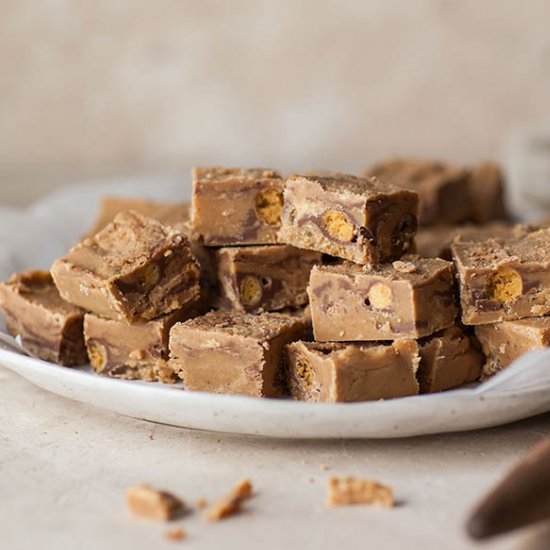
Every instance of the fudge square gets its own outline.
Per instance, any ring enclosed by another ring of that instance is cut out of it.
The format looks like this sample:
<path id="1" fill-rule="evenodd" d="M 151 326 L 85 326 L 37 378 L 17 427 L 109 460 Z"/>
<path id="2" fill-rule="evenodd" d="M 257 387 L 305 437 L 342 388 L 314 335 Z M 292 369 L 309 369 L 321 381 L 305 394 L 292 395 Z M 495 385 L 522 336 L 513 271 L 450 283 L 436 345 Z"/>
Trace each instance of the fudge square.
<path id="1" fill-rule="evenodd" d="M 498 238 L 472 243 L 455 241 L 451 248 L 458 274 L 463 323 L 467 325 L 479 325 L 524 318 L 544 316 L 550 313 L 550 229 L 543 229 L 520 236 L 504 239 Z"/>
<path id="2" fill-rule="evenodd" d="M 113 222 L 95 236 L 81 242 L 62 258 L 54 262 L 51 272 L 62 297 L 66 300 L 98 315 L 131 323 L 141 323 L 183 307 L 197 299 L 200 291 L 199 283 L 200 269 L 190 250 L 190 244 L 186 237 L 179 232 L 155 220 L 131 211 L 118 214 Z"/>
<path id="3" fill-rule="evenodd" d="M 220 292 L 220 306 L 240 311 L 272 311 L 303 306 L 308 303 L 307 288 L 310 272 L 314 264 L 321 263 L 321 254 L 317 252 L 302 250 L 286 245 L 235 247 L 219 249 L 216 254 L 217 274 Z"/>
<path id="4" fill-rule="evenodd" d="M 83 327 L 84 311 L 68 303 L 62 299 L 54 284 L 49 272 L 28 270 L 14 275 L 7 281 L 0 284 L 0 307 L 5 314 L 9 333 L 13 336 L 20 336 L 24 348 L 41 359 L 67 366 L 77 366 L 87 363 L 86 349 L 84 344 Z"/>
<path id="5" fill-rule="evenodd" d="M 471 171 L 468 182 L 468 188 L 471 199 L 471 208 L 472 206 L 471 218 L 475 223 L 484 224 L 492 220 L 504 220 L 509 218 L 506 206 L 504 176 L 501 169 L 498 164 L 488 161 L 476 165 Z"/>
<path id="6" fill-rule="evenodd" d="M 422 338 L 453 325 L 458 312 L 455 303 L 452 263 L 439 259 L 424 259 L 414 255 L 404 256 L 403 260 L 377 266 L 364 267 L 346 262 L 335 265 L 317 266 L 312 269 L 308 291 L 315 339 L 319 341 L 371 341 Z"/>
<path id="7" fill-rule="evenodd" d="M 297 341 L 287 346 L 287 381 L 292 397 L 298 400 L 317 402 L 350 402 L 367 401 L 416 395 L 420 392 L 415 373 L 420 361 L 418 345 L 414 340 L 401 340 L 393 344 L 373 343 L 360 344 L 331 342 L 327 343 Z"/>
<path id="8" fill-rule="evenodd" d="M 285 188 L 281 230 L 279 234 L 280 241 L 304 249 L 315 250 L 361 264 L 374 264 L 398 258 L 407 251 L 412 251 L 417 224 L 418 195 L 414 192 L 403 190 L 373 178 L 369 179 L 345 175 L 329 177 L 297 176 L 288 177 Z"/>
<path id="9" fill-rule="evenodd" d="M 281 223 L 284 181 L 278 173 L 270 169 L 193 168 L 192 226 L 198 240 L 207 246 L 218 246 L 248 244 L 271 244 L 277 242 L 277 233 Z"/>
<path id="10" fill-rule="evenodd" d="M 307 323 L 304 319 L 276 313 L 267 313 L 260 315 L 244 313 L 218 311 L 175 325 L 170 332 L 170 365 L 184 381 L 186 388 L 190 390 L 257 396 L 274 397 L 281 394 L 283 386 L 281 364 L 284 345 L 307 336 Z"/>
<path id="11" fill-rule="evenodd" d="M 483 369 L 484 378 L 491 376 L 507 367 L 524 354 L 530 351 L 550 347 L 550 317 L 540 317 L 513 321 L 507 321 L 490 325 L 484 325 L 476 326 L 475 333 L 480 342 L 487 361 Z"/>
<path id="12" fill-rule="evenodd" d="M 169 354 L 169 332 L 174 324 L 205 313 L 207 309 L 205 300 L 199 300 L 194 304 L 145 323 L 131 325 L 125 322 L 100 317 L 93 314 L 86 314 L 84 321 L 84 334 L 88 354 L 92 367 L 96 373 L 123 379 L 153 381 L 172 383 L 179 379 L 168 364 Z"/>
<path id="13" fill-rule="evenodd" d="M 418 192 L 420 199 L 419 225 L 452 224 L 465 221 L 471 217 L 472 208 L 468 186 L 469 172 L 465 169 L 433 161 L 397 158 L 385 161 L 370 169 L 368 173 L 403 189 L 408 189 Z"/>
<path id="14" fill-rule="evenodd" d="M 421 361 L 417 374 L 421 393 L 428 393 L 444 391 L 479 379 L 484 361 L 483 355 L 473 347 L 470 338 L 459 328 L 454 326 L 419 342 Z"/>

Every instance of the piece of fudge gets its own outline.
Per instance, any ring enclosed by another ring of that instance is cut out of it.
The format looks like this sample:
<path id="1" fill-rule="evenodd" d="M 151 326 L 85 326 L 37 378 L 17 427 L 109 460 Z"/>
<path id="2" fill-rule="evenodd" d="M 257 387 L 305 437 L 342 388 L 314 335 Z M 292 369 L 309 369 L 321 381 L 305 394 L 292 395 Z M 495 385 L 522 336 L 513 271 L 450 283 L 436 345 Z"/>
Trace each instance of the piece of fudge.
<path id="1" fill-rule="evenodd" d="M 456 239 L 451 248 L 458 274 L 463 324 L 468 325 L 488 324 L 508 320 L 542 316 L 550 314 L 550 228 L 528 233 L 520 237 L 515 236 L 507 239 L 492 239 L 481 242 L 461 242 Z"/>
<path id="2" fill-rule="evenodd" d="M 312 270 L 308 289 L 315 339 L 319 341 L 371 341 L 422 338 L 453 325 L 458 312 L 455 303 L 455 294 L 453 284 L 453 267 L 451 263 L 440 259 L 424 259 L 410 254 L 399 261 L 368 268 L 349 263 L 326 266 L 315 266 Z"/>
<path id="3" fill-rule="evenodd" d="M 501 169 L 496 163 L 490 162 L 484 162 L 475 166 L 471 171 L 468 180 L 468 188 L 470 196 L 471 210 L 470 218 L 474 223 L 483 224 L 493 220 L 504 220 L 509 218 L 505 202 L 505 192 L 504 177 Z"/>
<path id="4" fill-rule="evenodd" d="M 7 281 L 0 284 L 0 306 L 6 317 L 8 332 L 13 336 L 20 336 L 24 348 L 34 355 L 44 360 L 66 366 L 78 366 L 86 363 L 87 359 L 83 333 L 84 311 L 62 300 L 49 272 L 28 270 L 14 275 Z"/>
<path id="5" fill-rule="evenodd" d="M 448 165 L 440 162 L 399 158 L 385 161 L 367 170 L 368 175 L 376 176 L 385 181 L 404 189 L 416 191 L 420 196 L 419 219 L 420 225 L 453 224 L 468 220 L 471 215 L 471 204 L 468 186 L 469 172 L 465 169 Z"/>
<path id="6" fill-rule="evenodd" d="M 181 233 L 155 220 L 130 211 L 118 214 L 113 222 L 92 238 L 86 239 L 77 245 L 64 257 L 54 262 L 51 272 L 61 295 L 67 301 L 101 316 L 117 320 L 125 320 L 130 323 L 142 323 L 184 307 L 198 298 L 200 291 L 199 281 L 200 269 L 191 251 L 188 239 Z"/>
<path id="7" fill-rule="evenodd" d="M 419 342 L 421 362 L 417 374 L 421 393 L 430 393 L 444 391 L 479 379 L 484 361 L 483 355 L 473 347 L 469 337 L 459 328 L 454 326 Z"/>
<path id="8" fill-rule="evenodd" d="M 271 244 L 277 242 L 277 235 L 281 222 L 284 181 L 276 171 L 265 169 L 195 168 L 193 172 L 192 225 L 198 240 L 207 246 L 246 245 Z"/>
<path id="9" fill-rule="evenodd" d="M 400 340 L 392 344 L 374 343 L 357 344 L 332 342 L 328 343 L 298 341 L 287 346 L 287 380 L 291 395 L 298 400 L 316 402 L 349 402 L 368 401 L 415 395 L 419 392 L 416 373 L 420 360 L 418 345 L 414 340 Z"/>
<path id="10" fill-rule="evenodd" d="M 131 325 L 125 322 L 101 317 L 94 314 L 86 314 L 84 322 L 84 332 L 87 350 L 91 365 L 96 373 L 123 379 L 153 381 L 172 383 L 178 381 L 177 375 L 168 364 L 169 354 L 169 332 L 174 324 L 203 314 L 208 310 L 204 300 L 199 300 L 194 304 L 145 323 Z"/>
<path id="11" fill-rule="evenodd" d="M 97 218 L 92 227 L 85 237 L 92 237 L 112 222 L 118 213 L 129 211 L 134 211 L 144 216 L 152 218 L 166 225 L 172 225 L 188 221 L 190 217 L 190 206 L 188 202 L 168 203 L 133 197 L 123 197 L 107 196 L 102 198 Z"/>
<path id="12" fill-rule="evenodd" d="M 374 264 L 398 258 L 413 247 L 417 224 L 418 194 L 403 190 L 373 178 L 369 179 L 345 175 L 331 177 L 291 176 L 286 182 L 281 230 L 279 236 L 281 241 L 303 249 L 315 250 L 361 264 Z"/>
<path id="13" fill-rule="evenodd" d="M 510 237 L 514 235 L 519 231 L 518 226 L 514 226 L 504 222 L 495 221 L 482 226 L 468 225 L 451 226 L 445 225 L 419 228 L 416 238 L 416 251 L 420 256 L 428 258 L 440 258 L 452 261 L 451 245 L 454 240 L 458 239 L 462 242 L 481 242 L 495 237 L 504 238 Z"/>
<path id="14" fill-rule="evenodd" d="M 220 295 L 220 305 L 225 308 L 251 312 L 280 310 L 284 308 L 295 308 L 307 304 L 308 298 L 306 291 L 312 266 L 321 262 L 321 253 L 303 250 L 287 245 L 273 245 L 271 246 L 258 246 L 223 248 L 219 249 L 216 254 L 217 275 Z"/>
<path id="15" fill-rule="evenodd" d="M 186 388 L 190 390 L 253 396 L 275 397 L 281 394 L 283 390 L 282 355 L 284 346 L 293 341 L 304 338 L 307 332 L 307 322 L 301 318 L 275 313 L 266 313 L 259 315 L 244 313 L 218 311 L 181 323 L 175 324 L 170 333 L 170 365 L 184 381 Z"/>
<path id="16" fill-rule="evenodd" d="M 481 343 L 483 351 L 487 360 L 482 373 L 485 378 L 493 375 L 507 367 L 517 359 L 529 351 L 550 347 L 550 317 L 533 318 L 485 325 L 476 326 L 475 331 L 477 337 Z"/>

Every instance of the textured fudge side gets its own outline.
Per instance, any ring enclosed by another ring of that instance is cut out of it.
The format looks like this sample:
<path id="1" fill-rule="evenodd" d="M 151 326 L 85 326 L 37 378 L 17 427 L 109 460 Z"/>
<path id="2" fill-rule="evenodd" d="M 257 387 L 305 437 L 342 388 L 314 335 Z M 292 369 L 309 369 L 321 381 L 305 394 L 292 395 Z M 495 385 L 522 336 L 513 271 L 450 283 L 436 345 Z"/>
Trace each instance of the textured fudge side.
<path id="1" fill-rule="evenodd" d="M 275 313 L 256 315 L 244 313 L 214 312 L 192 320 L 174 325 L 170 334 L 170 365 L 184 381 L 187 389 L 191 390 L 254 396 L 274 397 L 280 395 L 283 387 L 281 367 L 283 349 L 286 344 L 305 337 L 307 323 L 303 319 Z"/>
<path id="2" fill-rule="evenodd" d="M 277 242 L 277 234 L 281 221 L 284 182 L 278 173 L 272 170 L 261 169 L 194 168 L 193 173 L 192 224 L 198 239 L 207 246 L 218 246 L 246 244 L 271 244 Z"/>
<path id="3" fill-rule="evenodd" d="M 373 264 L 398 258 L 404 253 L 413 249 L 417 223 L 418 194 L 372 179 L 364 179 L 342 175 L 337 177 L 291 176 L 286 183 L 280 240 L 300 248 L 315 250 L 361 264 Z"/>
<path id="4" fill-rule="evenodd" d="M 410 340 L 402 340 L 388 346 L 380 343 L 362 344 L 340 343 L 297 342 L 287 345 L 287 373 L 288 385 L 292 396 L 299 400 L 317 402 L 352 402 L 394 398 L 418 394 L 419 388 L 416 377 L 416 371 L 420 360 L 417 342 Z"/>
<path id="5" fill-rule="evenodd" d="M 476 335 L 480 342 L 487 361 L 483 369 L 484 378 L 495 374 L 508 366 L 524 354 L 530 351 L 550 347 L 550 317 L 542 317 L 513 321 L 507 321 L 490 325 L 476 326 L 475 331 Z"/>
<path id="6" fill-rule="evenodd" d="M 420 342 L 420 350 L 421 362 L 417 374 L 420 386 L 421 393 L 428 393 L 444 391 L 479 379 L 484 361 L 483 355 L 473 347 L 469 338 L 457 327 L 453 327 Z"/>
<path id="7" fill-rule="evenodd" d="M 315 338 L 320 341 L 364 341 L 414 339 L 429 335 L 453 325 L 458 312 L 455 303 L 452 263 L 439 259 L 423 259 L 416 256 L 405 256 L 402 261 L 366 268 L 348 263 L 330 266 L 317 266 L 312 269 L 308 290 Z"/>
<path id="8" fill-rule="evenodd" d="M 419 228 L 416 238 L 417 254 L 423 257 L 430 258 L 441 258 L 447 260 L 452 260 L 451 244 L 457 239 L 461 242 L 482 242 L 491 238 L 508 238 L 520 233 L 519 227 L 503 222 L 496 221 L 482 226 L 469 225 L 455 226 L 445 225 Z"/>
<path id="9" fill-rule="evenodd" d="M 321 263 L 321 253 L 302 250 L 286 245 L 269 246 L 224 248 L 217 251 L 217 266 L 222 306 L 239 311 L 272 311 L 303 306 L 308 303 L 307 288 L 310 272 L 314 264 Z"/>
<path id="10" fill-rule="evenodd" d="M 107 196 L 102 198 L 98 215 L 96 220 L 86 236 L 92 237 L 112 222 L 118 213 L 129 211 L 134 211 L 144 216 L 152 218 L 166 225 L 172 225 L 185 222 L 190 218 L 190 206 L 188 202 L 172 203 L 167 203 L 138 198 L 116 197 Z"/>
<path id="11" fill-rule="evenodd" d="M 492 162 L 484 162 L 474 167 L 471 172 L 468 182 L 468 188 L 471 199 L 472 210 L 471 215 L 472 221 L 482 224 L 486 223 L 492 220 L 505 219 L 509 217 L 506 207 L 505 200 L 505 195 L 504 176 L 499 166 Z"/>
<path id="12" fill-rule="evenodd" d="M 419 194 L 420 202 L 419 222 L 421 225 L 450 224 L 458 223 L 470 219 L 472 211 L 468 186 L 468 170 L 451 166 L 438 162 L 408 159 L 393 159 L 384 162 L 370 169 L 368 173 L 401 188 L 415 191 Z"/>
<path id="13" fill-rule="evenodd" d="M 458 273 L 463 321 L 466 325 L 488 324 L 500 321 L 542 316 L 550 314 L 550 228 L 529 233 L 522 237 L 515 237 L 508 239 L 492 239 L 479 243 L 464 243 L 456 240 L 451 247 Z"/>
<path id="14" fill-rule="evenodd" d="M 75 366 L 85 364 L 87 360 L 83 334 L 83 325 L 84 311 L 68 303 L 61 298 L 48 272 L 28 270 L 12 276 L 8 281 L 0 284 L 0 307 L 5 313 L 9 333 L 14 336 L 20 335 L 23 346 L 33 354 L 44 360 L 67 366 Z"/>
<path id="15" fill-rule="evenodd" d="M 118 215 L 112 223 L 94 237 L 81 242 L 62 258 L 53 263 L 51 273 L 62 297 L 72 303 L 104 317 L 136 323 L 144 322 L 183 307 L 193 302 L 199 296 L 199 267 L 190 250 L 189 240 L 181 233 L 150 218 L 146 218 L 134 212 L 126 212 Z"/>
<path id="16" fill-rule="evenodd" d="M 207 310 L 204 302 L 197 302 L 194 306 L 173 312 L 151 321 L 137 325 L 130 325 L 125 322 L 103 318 L 90 313 L 85 316 L 84 331 L 88 356 L 95 372 L 117 378 L 133 380 L 158 381 L 168 383 L 176 382 L 178 378 L 168 363 L 169 355 L 169 332 L 174 324 L 202 314 Z"/>

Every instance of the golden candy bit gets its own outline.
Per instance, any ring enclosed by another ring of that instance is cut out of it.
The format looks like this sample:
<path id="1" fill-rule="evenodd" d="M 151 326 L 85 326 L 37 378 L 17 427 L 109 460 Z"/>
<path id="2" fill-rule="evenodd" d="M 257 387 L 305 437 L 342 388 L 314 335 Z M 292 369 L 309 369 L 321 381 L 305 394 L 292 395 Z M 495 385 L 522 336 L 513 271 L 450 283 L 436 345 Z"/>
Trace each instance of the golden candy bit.
<path id="1" fill-rule="evenodd" d="M 368 298 L 371 306 L 377 309 L 387 309 L 391 305 L 392 301 L 392 292 L 391 288 L 384 284 L 380 283 L 375 283 L 371 288 L 368 294 Z"/>
<path id="2" fill-rule="evenodd" d="M 343 213 L 336 210 L 327 210 L 322 217 L 325 228 L 332 237 L 341 241 L 351 242 L 355 236 L 355 230 L 354 226 L 346 217 Z"/>
<path id="3" fill-rule="evenodd" d="M 523 292 L 523 281 L 521 275 L 514 269 L 510 267 L 500 267 L 495 273 L 490 276 L 487 282 L 486 289 L 487 296 L 494 301 L 505 304 L 514 302 Z"/>
<path id="4" fill-rule="evenodd" d="M 241 279 L 239 291 L 243 305 L 251 307 L 258 305 L 260 302 L 263 294 L 261 281 L 257 277 L 250 275 L 246 275 Z"/>
<path id="5" fill-rule="evenodd" d="M 312 387 L 314 378 L 313 370 L 309 361 L 304 357 L 298 357 L 296 361 L 296 372 L 302 384 L 306 389 L 310 389 Z"/>
<path id="6" fill-rule="evenodd" d="M 89 341 L 87 347 L 87 351 L 90 362 L 93 368 L 97 372 L 101 372 L 105 367 L 107 363 L 107 354 L 106 349 L 103 345 L 98 343 L 94 341 Z"/>
<path id="7" fill-rule="evenodd" d="M 259 192 L 256 196 L 255 203 L 257 212 L 260 218 L 270 225 L 280 225 L 283 206 L 283 199 L 282 190 L 271 188 Z"/>

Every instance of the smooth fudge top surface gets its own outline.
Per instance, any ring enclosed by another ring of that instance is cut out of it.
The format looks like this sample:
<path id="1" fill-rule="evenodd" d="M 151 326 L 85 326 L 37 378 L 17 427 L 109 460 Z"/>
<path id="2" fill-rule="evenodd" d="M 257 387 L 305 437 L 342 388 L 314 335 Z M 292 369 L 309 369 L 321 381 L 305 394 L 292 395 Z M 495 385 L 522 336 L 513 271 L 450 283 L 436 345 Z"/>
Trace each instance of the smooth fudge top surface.
<path id="1" fill-rule="evenodd" d="M 66 315 L 81 314 L 82 310 L 78 307 L 71 304 L 62 299 L 57 289 L 49 272 L 38 270 L 27 270 L 13 275 L 5 282 L 0 284 L 1 287 L 18 295 L 23 299 L 30 303 L 40 306 L 50 311 Z"/>
<path id="2" fill-rule="evenodd" d="M 404 255 L 401 260 L 394 261 L 393 263 L 361 266 L 350 262 L 343 262 L 339 264 L 329 265 L 318 265 L 313 268 L 321 272 L 352 276 L 374 276 L 383 278 L 389 280 L 408 280 L 414 285 L 421 284 L 430 280 L 436 275 L 443 271 L 447 271 L 451 268 L 452 263 L 442 259 L 436 258 L 422 258 L 416 255 Z"/>
<path id="3" fill-rule="evenodd" d="M 65 256 L 60 261 L 66 261 L 84 268 L 103 278 L 109 278 L 113 276 L 123 276 L 142 266 L 163 252 L 167 254 L 170 249 L 188 241 L 182 233 L 155 220 L 141 215 L 132 211 L 117 214 L 114 221 L 94 236 L 86 239 L 77 245 Z"/>
<path id="4" fill-rule="evenodd" d="M 497 267 L 503 264 L 524 263 L 542 264 L 546 265 L 550 264 L 550 229 L 541 229 L 523 236 L 508 238 L 493 238 L 485 241 L 464 243 L 456 240 L 451 247 L 456 260 L 466 269 L 488 269 Z"/>
<path id="5" fill-rule="evenodd" d="M 263 168 L 235 168 L 213 167 L 195 167 L 192 172 L 194 181 L 223 181 L 224 179 L 235 178 L 263 179 L 276 178 L 281 178 L 280 174 L 275 170 Z"/>
<path id="6" fill-rule="evenodd" d="M 339 194 L 349 194 L 366 198 L 367 199 L 377 197 L 381 194 L 386 194 L 403 193 L 403 190 L 389 183 L 382 181 L 375 177 L 367 178 L 362 178 L 347 174 L 341 174 L 333 176 L 314 176 L 292 175 L 287 180 L 288 183 L 296 183 L 300 185 L 314 184 L 319 186 L 323 190 L 327 192 Z"/>
<path id="7" fill-rule="evenodd" d="M 521 328 L 537 330 L 550 330 L 550 317 L 536 317 L 524 319 L 510 321 L 506 321 L 494 325 L 494 328 L 516 328 L 514 327 Z"/>
<path id="8" fill-rule="evenodd" d="M 293 317 L 288 315 L 276 313 L 265 313 L 258 315 L 236 312 L 220 311 L 216 311 L 187 321 L 176 326 L 180 326 L 190 329 L 215 333 L 222 333 L 234 336 L 250 338 L 262 341 L 269 340 L 280 334 L 281 331 L 303 324 L 305 322 L 298 317 Z"/>

